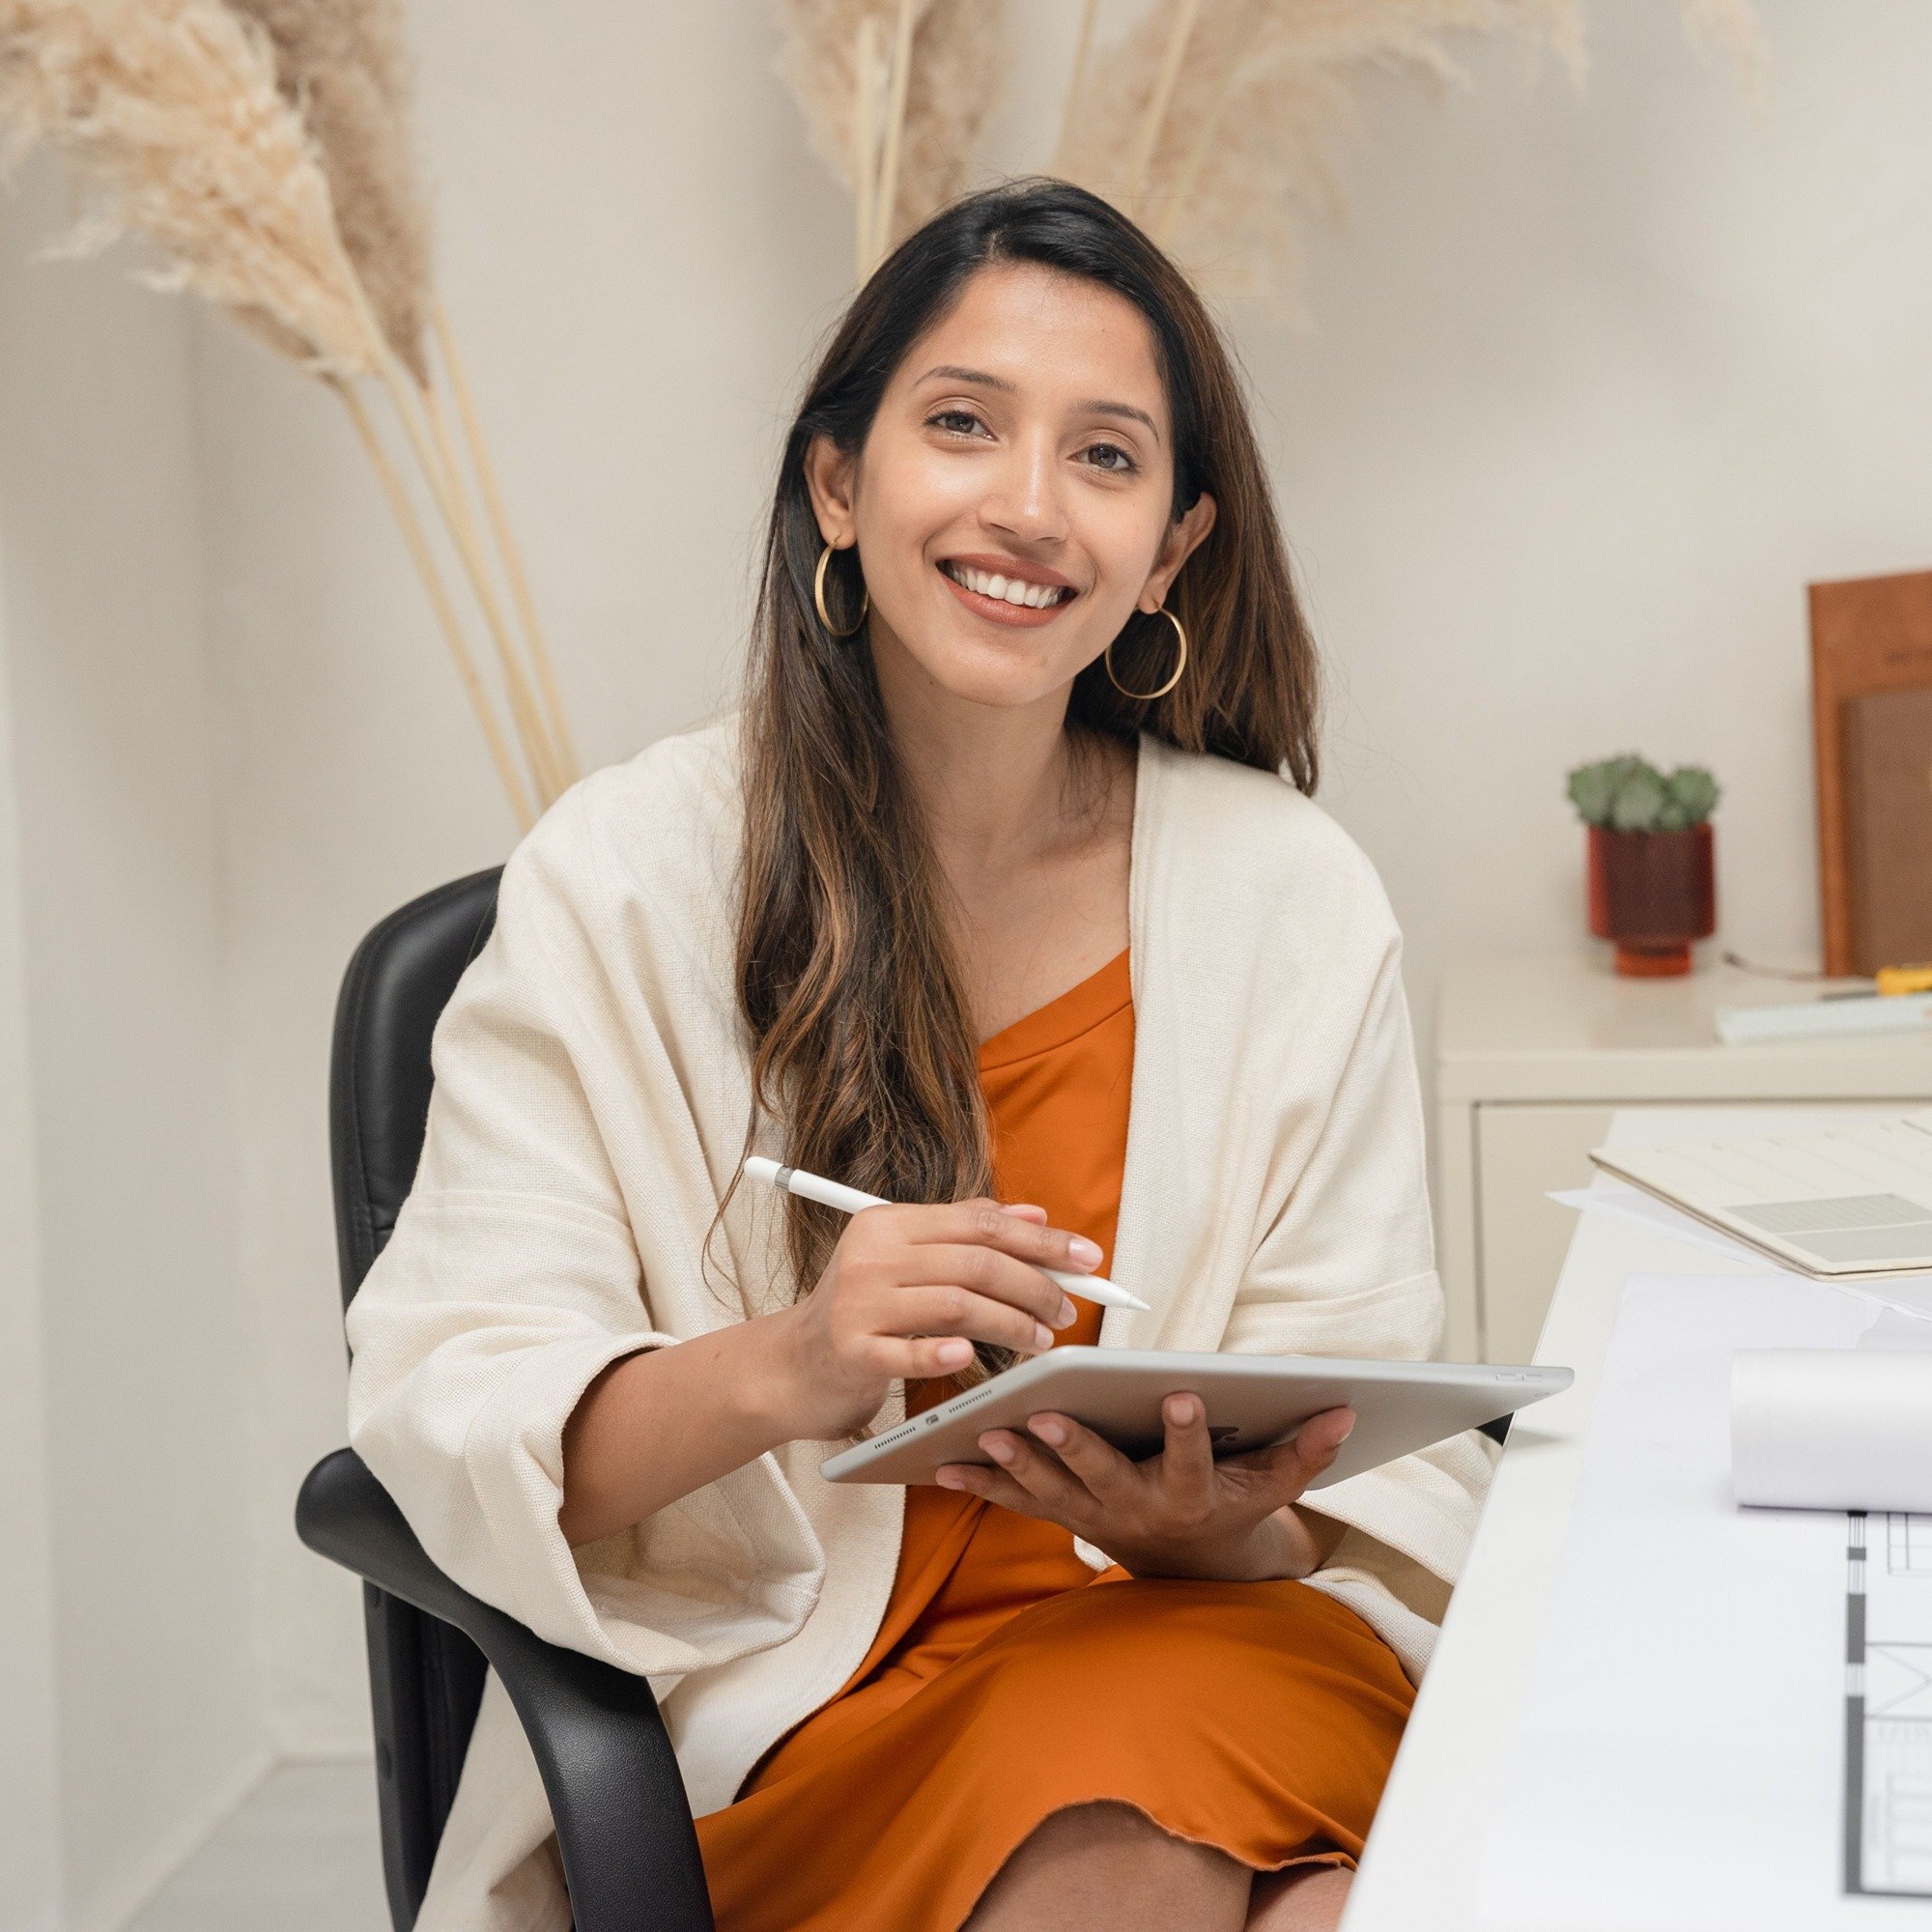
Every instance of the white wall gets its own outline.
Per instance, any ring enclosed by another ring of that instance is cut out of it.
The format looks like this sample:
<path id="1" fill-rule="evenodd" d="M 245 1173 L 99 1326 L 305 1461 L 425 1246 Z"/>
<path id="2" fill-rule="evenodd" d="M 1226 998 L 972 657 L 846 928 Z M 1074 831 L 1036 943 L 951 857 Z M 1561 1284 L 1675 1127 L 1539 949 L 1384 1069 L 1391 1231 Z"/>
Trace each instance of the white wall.
<path id="1" fill-rule="evenodd" d="M 1244 337 L 1243 350 L 1267 410 L 1285 522 L 1308 579 L 1336 686 L 1323 797 L 1376 856 L 1409 936 L 1411 995 L 1425 1018 L 1443 956 L 1487 946 L 1562 946 L 1582 930 L 1581 832 L 1561 790 L 1568 767 L 1623 750 L 1711 766 L 1726 789 L 1717 814 L 1720 946 L 1815 965 L 1817 922 L 1804 595 L 1806 581 L 1932 566 L 1932 144 L 1924 108 L 1932 74 L 1932 14 L 1904 0 L 1844 8 L 1814 0 L 1766 0 L 1769 89 L 1755 111 L 1722 71 L 1686 57 L 1670 4 L 1596 6 L 1594 74 L 1580 99 L 1554 72 L 1525 90 L 1500 48 L 1476 64 L 1477 92 L 1437 111 L 1383 98 L 1353 178 L 1350 233 L 1319 244 L 1311 292 L 1321 329 L 1312 339 Z"/>
<path id="2" fill-rule="evenodd" d="M 1571 944 L 1581 928 L 1580 837 L 1561 790 L 1568 765 L 1625 748 L 1712 764 L 1727 788 L 1719 817 L 1722 942 L 1802 959 L 1816 943 L 1802 601 L 1806 578 L 1923 565 L 1932 420 L 1932 145 L 1923 124 L 1932 20 L 1917 0 L 1766 0 L 1773 72 L 1762 108 L 1686 46 L 1671 0 L 1596 6 L 1595 72 L 1580 98 L 1550 63 L 1529 80 L 1513 46 L 1476 48 L 1471 90 L 1439 101 L 1418 86 L 1381 84 L 1348 165 L 1349 231 L 1313 239 L 1308 335 L 1231 317 L 1333 673 L 1324 799 L 1377 858 L 1409 936 L 1409 984 L 1426 1054 L 1440 960 L 1460 948 Z M 602 763 L 706 713 L 734 667 L 777 444 L 810 350 L 848 291 L 849 204 L 807 155 L 762 8 L 572 7 L 532 36 L 507 8 L 414 0 L 426 148 L 439 194 L 443 275 L 531 562 L 585 756 Z M 282 1528 L 299 1470 L 341 1435 L 341 1378 L 324 1181 L 324 1048 L 334 981 L 359 932 L 406 895 L 501 856 L 511 829 L 420 601 L 350 444 L 321 397 L 225 333 L 205 334 L 200 376 L 216 658 L 221 681 L 243 1148 L 242 1247 L 265 1335 L 258 1517 L 270 1697 L 286 1743 L 335 1746 L 364 1725 L 353 1590 L 298 1551 Z M 995 128 L 997 165 L 1035 166 L 1075 9 L 1023 10 L 1022 71 Z"/>
<path id="3" fill-rule="evenodd" d="M 1932 16 L 1918 0 L 1762 0 L 1773 64 L 1762 109 L 1684 46 L 1673 0 L 1599 0 L 1592 83 L 1578 98 L 1552 67 L 1526 80 L 1512 47 L 1475 49 L 1472 89 L 1442 101 L 1394 81 L 1378 87 L 1347 173 L 1349 231 L 1313 240 L 1309 335 L 1231 319 L 1333 674 L 1324 800 L 1369 847 L 1403 917 L 1424 1049 L 1440 961 L 1463 948 L 1567 944 L 1580 931 L 1580 836 L 1561 793 L 1568 765 L 1628 747 L 1717 769 L 1723 942 L 1802 959 L 1815 943 L 1803 592 L 1805 579 L 1925 565 L 1932 344 Z M 37 1058 L 57 1045 L 87 1076 L 36 1114 L 57 1538 L 137 1477 L 88 1441 L 89 1401 L 149 1402 L 154 1378 L 88 1360 L 87 1297 L 110 1293 L 129 1330 L 211 1397 L 181 1455 L 213 1485 L 200 1539 L 130 1546 L 170 1589 L 242 1563 L 216 1469 L 245 1461 L 266 1707 L 282 1748 L 342 1749 L 367 1734 L 355 1588 L 294 1544 L 288 1511 L 302 1469 L 342 1437 L 342 1362 L 327 1185 L 326 1054 L 335 985 L 356 938 L 403 897 L 503 856 L 513 830 L 414 582 L 327 397 L 230 333 L 67 267 L 33 337 L 4 354 L 54 389 L 20 399 L 40 438 L 24 469 L 38 552 L 0 580 L 17 715 L 26 991 L 8 994 L 6 894 L 0 891 L 0 1077 L 8 1071 L 10 996 Z M 412 0 L 443 272 L 587 759 L 604 763 L 706 714 L 729 687 L 778 442 L 810 352 L 849 289 L 850 205 L 817 166 L 775 74 L 768 6 L 646 8 L 591 0 L 529 20 L 498 0 Z M 151 1108 L 174 1080 L 198 1095 L 179 1144 L 111 1147 L 136 1195 L 104 1226 L 71 1226 L 77 1165 L 131 1090 Z M 214 1229 L 232 1209 L 234 1267 L 139 1298 L 140 1275 L 101 1282 L 155 1217 Z M 1024 15 L 1020 78 L 999 125 L 999 164 L 1034 166 L 1074 8 Z M 234 1200 L 222 1199 L 212 1105 L 191 1076 L 222 1048 L 232 1070 Z M 215 1673 L 230 1700 L 205 1719 L 234 1760 L 249 1728 L 244 1697 Z M 61 650 L 22 655 L 22 599 L 44 595 Z M 205 606 L 213 709 L 189 696 L 195 597 Z M 197 1313 L 214 1356 L 185 1360 L 159 1305 Z M 127 474 L 98 445 L 108 422 L 140 424 Z M 202 589 L 191 582 L 190 443 L 195 445 Z M 95 1577 L 106 1556 L 64 1546 L 51 1569 Z M 102 555 L 139 554 L 135 582 L 97 582 Z M 64 1660 L 108 1639 L 91 1625 L 62 1636 Z M 230 991 L 221 1038 L 206 995 L 216 975 Z M 14 218 L 0 273 L 25 275 Z M 178 1037 L 135 1038 L 162 1011 Z"/>
<path id="4" fill-rule="evenodd" d="M 118 1924 L 262 1769 L 267 1742 L 248 1558 L 247 1308 L 237 1291 L 218 892 L 186 317 L 105 267 L 53 268 L 29 256 L 68 209 L 57 178 L 37 168 L 0 217 L 0 556 L 7 729 L 0 737 L 0 1063 L 8 1165 L 4 1208 L 6 1356 L 7 1518 L 25 1539 L 0 1625 L 26 1731 L 0 1739 L 37 1837 L 5 1860 L 21 1876 L 35 1923 L 83 1929 Z"/>

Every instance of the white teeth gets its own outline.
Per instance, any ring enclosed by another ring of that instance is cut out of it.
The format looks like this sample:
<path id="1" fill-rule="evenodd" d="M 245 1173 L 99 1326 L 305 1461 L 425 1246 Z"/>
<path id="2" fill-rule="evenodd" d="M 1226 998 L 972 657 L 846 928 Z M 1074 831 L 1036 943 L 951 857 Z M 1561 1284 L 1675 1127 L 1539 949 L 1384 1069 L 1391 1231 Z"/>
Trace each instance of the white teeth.
<path id="1" fill-rule="evenodd" d="M 1071 593 L 1063 586 L 1034 584 L 1017 578 L 1009 579 L 1003 575 L 984 573 L 949 560 L 940 567 L 967 587 L 980 594 L 1018 606 L 1040 608 L 1062 601 Z"/>

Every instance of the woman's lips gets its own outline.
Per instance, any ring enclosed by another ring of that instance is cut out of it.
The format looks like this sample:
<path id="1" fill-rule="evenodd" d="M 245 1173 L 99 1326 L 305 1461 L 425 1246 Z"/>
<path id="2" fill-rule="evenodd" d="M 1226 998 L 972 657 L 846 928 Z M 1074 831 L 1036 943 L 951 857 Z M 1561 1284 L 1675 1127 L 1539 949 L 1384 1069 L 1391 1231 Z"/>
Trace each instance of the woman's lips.
<path id="1" fill-rule="evenodd" d="M 952 592 L 967 609 L 990 621 L 1019 628 L 1036 628 L 1050 622 L 1078 599 L 1075 595 L 1042 607 L 1016 605 L 971 590 L 941 568 L 937 572 Z"/>

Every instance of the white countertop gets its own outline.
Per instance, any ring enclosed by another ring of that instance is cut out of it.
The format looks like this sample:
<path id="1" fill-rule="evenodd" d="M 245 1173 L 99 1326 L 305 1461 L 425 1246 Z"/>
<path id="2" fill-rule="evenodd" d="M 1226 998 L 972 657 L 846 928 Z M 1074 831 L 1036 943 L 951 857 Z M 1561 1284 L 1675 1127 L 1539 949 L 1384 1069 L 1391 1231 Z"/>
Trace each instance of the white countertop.
<path id="1" fill-rule="evenodd" d="M 1714 1015 L 1719 1007 L 1795 1003 L 1856 981 L 1790 982 L 1718 964 L 1670 980 L 1632 980 L 1615 974 L 1607 945 L 1597 950 L 1464 955 L 1445 968 L 1438 1009 L 1436 1092 L 1441 1100 L 1621 1100 L 1708 1099 L 1716 1092 L 1739 1100 L 1932 1096 L 1932 1031 L 1727 1044 L 1718 1040 Z"/>

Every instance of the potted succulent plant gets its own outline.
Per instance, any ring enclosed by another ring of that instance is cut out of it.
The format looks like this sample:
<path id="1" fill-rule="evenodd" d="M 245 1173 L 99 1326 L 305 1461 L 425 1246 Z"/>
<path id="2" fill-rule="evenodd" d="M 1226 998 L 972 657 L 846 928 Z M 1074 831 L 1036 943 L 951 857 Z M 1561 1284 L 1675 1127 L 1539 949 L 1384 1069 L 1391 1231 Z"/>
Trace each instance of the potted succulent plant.
<path id="1" fill-rule="evenodd" d="M 1691 942 L 1711 935 L 1716 929 L 1714 848 L 1710 816 L 1720 792 L 1709 770 L 1682 766 L 1667 776 L 1635 754 L 1579 767 L 1568 774 L 1568 794 L 1588 828 L 1589 914 L 1592 933 L 1615 943 L 1617 972 L 1634 978 L 1687 974 L 1691 966 Z"/>

